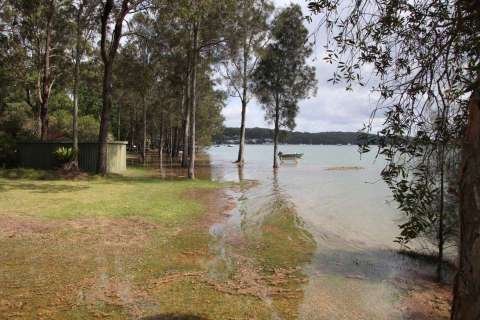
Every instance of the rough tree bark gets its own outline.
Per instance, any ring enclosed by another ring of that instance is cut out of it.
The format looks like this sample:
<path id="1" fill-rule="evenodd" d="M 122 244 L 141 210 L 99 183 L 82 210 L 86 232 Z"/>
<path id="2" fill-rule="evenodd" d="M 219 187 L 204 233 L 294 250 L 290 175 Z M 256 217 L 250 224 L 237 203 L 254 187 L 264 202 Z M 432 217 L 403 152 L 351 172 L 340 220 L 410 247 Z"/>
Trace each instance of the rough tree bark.
<path id="1" fill-rule="evenodd" d="M 145 163 L 146 159 L 146 148 L 147 142 L 146 144 L 147 132 L 147 105 L 145 95 L 143 96 L 142 113 L 142 133 L 141 152 L 142 162 Z"/>
<path id="2" fill-rule="evenodd" d="M 72 112 L 72 121 L 73 143 L 74 159 L 71 165 L 78 170 L 78 155 L 79 151 L 78 142 L 78 98 L 79 76 L 80 72 L 81 48 L 81 38 L 82 34 L 81 27 L 81 18 L 83 10 L 83 2 L 80 1 L 78 11 L 76 17 L 76 44 L 75 59 L 74 82 L 73 94 L 74 100 L 74 104 Z"/>
<path id="3" fill-rule="evenodd" d="M 243 63 L 242 86 L 242 94 L 241 101 L 242 105 L 241 118 L 240 134 L 239 149 L 238 157 L 237 161 L 240 166 L 243 166 L 244 162 L 245 137 L 245 131 L 246 111 L 248 99 L 248 83 L 247 79 L 248 75 L 247 72 L 249 52 L 249 47 L 247 41 L 247 36 L 246 27 L 244 24 L 243 29 L 244 29 L 243 36 Z M 246 5 L 247 4 L 243 3 L 244 7 L 244 17 L 245 15 Z"/>
<path id="4" fill-rule="evenodd" d="M 48 108 L 49 99 L 53 82 L 50 65 L 52 32 L 53 25 L 53 21 L 55 9 L 55 0 L 52 0 L 49 2 L 49 6 L 46 17 L 46 29 L 45 46 L 43 58 L 42 85 L 39 102 L 40 102 L 40 137 L 42 141 L 46 141 L 48 138 L 48 127 L 49 123 Z"/>
<path id="5" fill-rule="evenodd" d="M 160 163 L 162 162 L 163 158 L 163 137 L 164 139 L 163 130 L 163 126 L 164 128 L 163 121 L 163 113 L 160 113 L 160 117 L 159 139 L 159 144 L 158 155 L 160 159 Z"/>
<path id="6" fill-rule="evenodd" d="M 463 161 L 460 179 L 460 231 L 461 237 L 460 241 L 459 264 L 459 269 L 456 277 L 454 291 L 454 298 L 452 310 L 452 320 L 476 320 L 480 319 L 480 78 L 478 78 L 473 87 L 474 90 L 470 98 L 468 109 L 469 116 L 468 123 L 464 139 L 463 152 Z"/>
<path id="7" fill-rule="evenodd" d="M 194 169 L 195 165 L 195 155 L 196 123 L 196 106 L 197 102 L 196 95 L 197 65 L 198 51 L 198 22 L 194 22 L 193 27 L 193 54 L 192 59 L 191 82 L 191 90 L 190 101 L 191 105 L 190 110 L 190 152 L 191 152 L 189 160 L 188 175 L 188 179 L 194 179 L 195 177 Z"/>
<path id="8" fill-rule="evenodd" d="M 190 98 L 189 94 L 190 90 L 190 70 L 187 70 L 187 73 L 185 87 L 184 98 L 182 101 L 184 104 L 184 114 L 183 127 L 184 131 L 183 136 L 183 144 L 182 163 L 182 167 L 186 168 L 188 167 L 189 151 L 189 145 L 190 123 Z M 187 58 L 187 63 L 190 67 L 190 54 Z"/>
<path id="9" fill-rule="evenodd" d="M 123 21 L 129 10 L 129 0 L 123 0 L 121 7 L 115 18 L 115 24 L 109 48 L 107 48 L 108 25 L 109 17 L 114 8 L 114 0 L 106 0 L 101 17 L 101 55 L 104 66 L 104 71 L 102 97 L 102 107 L 100 127 L 99 138 L 99 145 L 97 165 L 97 173 L 105 176 L 107 169 L 106 161 L 107 153 L 107 141 L 110 122 L 110 118 L 112 103 L 112 79 L 113 63 L 119 44 L 122 32 Z"/>
<path id="10" fill-rule="evenodd" d="M 445 156 L 445 147 L 443 144 L 440 148 L 440 157 L 439 161 L 440 165 L 440 190 L 439 209 L 438 232 L 438 250 L 437 273 L 437 281 L 441 282 L 443 278 L 442 274 L 443 266 L 443 252 L 445 240 L 444 239 L 444 188 Z"/>
<path id="11" fill-rule="evenodd" d="M 278 147 L 279 124 L 280 111 L 279 108 L 279 100 L 280 99 L 276 98 L 275 103 L 275 119 L 274 138 L 274 144 L 273 163 L 273 168 L 276 169 L 278 168 L 278 159 L 277 155 Z"/>

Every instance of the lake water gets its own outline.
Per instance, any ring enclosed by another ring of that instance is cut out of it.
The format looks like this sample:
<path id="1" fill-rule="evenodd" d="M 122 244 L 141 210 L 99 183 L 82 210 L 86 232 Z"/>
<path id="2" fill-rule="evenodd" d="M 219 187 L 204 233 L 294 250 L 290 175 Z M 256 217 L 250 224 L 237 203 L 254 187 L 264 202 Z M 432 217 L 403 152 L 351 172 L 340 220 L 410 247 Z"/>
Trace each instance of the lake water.
<path id="1" fill-rule="evenodd" d="M 276 173 L 272 168 L 273 147 L 268 145 L 247 145 L 246 150 L 246 163 L 242 170 L 232 162 L 237 156 L 237 147 L 222 146 L 209 148 L 207 152 L 210 158 L 208 174 L 215 180 L 227 181 L 255 180 L 258 184 L 233 194 L 237 204 L 227 221 L 212 227 L 212 232 L 221 242 L 214 248 L 222 259 L 228 259 L 229 247 L 221 244 L 252 231 L 252 224 L 258 231 L 270 215 L 275 215 L 279 201 L 292 209 L 302 227 L 313 237 L 316 244 L 309 260 L 299 266 L 309 279 L 302 287 L 303 299 L 298 311 L 300 319 L 406 319 L 407 315 L 398 306 L 405 291 L 403 283 L 413 280 L 421 274 L 426 277 L 433 276 L 433 268 L 396 253 L 397 246 L 393 241 L 399 231 L 397 226 L 401 217 L 386 185 L 379 177 L 385 161 L 375 158 L 374 152 L 360 156 L 356 146 L 337 146 L 283 145 L 278 149 L 284 153 L 304 153 L 303 159 L 296 163 L 282 163 Z M 360 167 L 343 170 L 337 170 L 342 167 Z"/>

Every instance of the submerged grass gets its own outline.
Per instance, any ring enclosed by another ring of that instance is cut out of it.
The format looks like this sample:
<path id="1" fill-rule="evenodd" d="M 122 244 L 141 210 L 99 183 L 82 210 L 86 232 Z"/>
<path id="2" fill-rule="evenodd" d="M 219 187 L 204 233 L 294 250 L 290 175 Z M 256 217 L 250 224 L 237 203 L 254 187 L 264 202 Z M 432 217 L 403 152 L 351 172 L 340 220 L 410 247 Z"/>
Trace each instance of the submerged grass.
<path id="1" fill-rule="evenodd" d="M 83 176 L 74 180 L 64 180 L 54 172 L 22 169 L 0 171 L 0 296 L 0 319 L 127 319 L 155 316 L 187 314 L 205 319 L 272 319 L 272 305 L 280 310 L 283 318 L 294 318 L 298 301 L 288 296 L 267 302 L 254 292 L 237 290 L 236 286 L 242 283 L 244 274 L 228 275 L 226 281 L 236 277 L 241 280 L 226 284 L 211 277 L 210 261 L 216 258 L 211 246 L 216 241 L 209 231 L 210 224 L 222 218 L 226 200 L 221 190 L 225 185 L 204 180 L 183 180 L 167 181 L 158 179 L 155 170 L 134 168 L 121 175 L 112 175 L 107 177 Z M 276 275 L 276 269 L 294 267 L 306 260 L 311 245 L 303 233 L 297 231 L 296 222 L 287 216 L 279 215 L 265 222 L 261 237 L 249 237 L 248 244 L 255 242 L 265 251 L 242 252 L 247 256 L 252 255 L 267 276 Z M 291 241 L 291 252 L 285 251 L 284 240 Z M 278 286 L 298 290 L 298 283 L 291 287 L 282 283 Z M 266 281 L 275 281 L 270 277 Z"/>

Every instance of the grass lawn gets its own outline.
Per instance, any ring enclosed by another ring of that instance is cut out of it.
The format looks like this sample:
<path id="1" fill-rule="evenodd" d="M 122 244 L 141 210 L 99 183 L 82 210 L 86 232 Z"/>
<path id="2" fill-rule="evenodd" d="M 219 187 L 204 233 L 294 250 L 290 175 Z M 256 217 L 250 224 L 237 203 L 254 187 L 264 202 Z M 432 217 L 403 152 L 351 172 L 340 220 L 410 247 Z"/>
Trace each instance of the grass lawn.
<path id="1" fill-rule="evenodd" d="M 0 171 L 0 319 L 135 319 L 154 315 L 159 319 L 271 319 L 274 313 L 281 313 L 283 318 L 295 318 L 299 300 L 299 281 L 291 281 L 296 264 L 307 261 L 312 244 L 286 224 L 276 220 L 271 223 L 267 220 L 262 238 L 247 236 L 242 245 L 229 248 L 235 258 L 219 259 L 218 242 L 209 232 L 210 225 L 225 219 L 224 213 L 229 204 L 224 190 L 226 186 L 206 180 L 182 180 L 168 181 L 158 179 L 154 170 L 130 169 L 124 174 L 105 177 L 89 176 L 74 180 L 61 179 L 51 172 L 21 169 Z M 275 247 L 287 237 L 296 241 L 298 249 L 287 248 L 289 254 L 286 261 L 282 260 L 281 247 Z M 273 300 L 264 296 L 267 291 L 274 296 Z M 290 220 L 281 214 L 280 219 Z M 224 276 L 217 276 L 224 271 Z"/>

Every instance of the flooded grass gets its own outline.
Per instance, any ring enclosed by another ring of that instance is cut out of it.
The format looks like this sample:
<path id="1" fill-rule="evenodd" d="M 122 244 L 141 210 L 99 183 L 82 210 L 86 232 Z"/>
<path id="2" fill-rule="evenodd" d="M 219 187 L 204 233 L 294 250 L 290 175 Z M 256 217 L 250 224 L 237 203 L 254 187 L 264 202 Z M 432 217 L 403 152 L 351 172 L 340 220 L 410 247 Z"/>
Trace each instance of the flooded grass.
<path id="1" fill-rule="evenodd" d="M 0 319 L 173 319 L 190 320 L 225 319 L 447 319 L 450 297 L 449 286 L 433 283 L 428 277 L 431 267 L 428 263 L 401 256 L 393 250 L 344 239 L 337 234 L 313 228 L 305 222 L 304 210 L 283 185 L 275 172 L 270 180 L 244 180 L 239 169 L 240 183 L 213 183 L 211 168 L 206 165 L 200 170 L 206 179 L 191 181 L 182 178 L 184 169 L 175 164 L 170 168 L 131 168 L 123 175 L 111 175 L 104 178 L 92 175 L 62 176 L 55 172 L 28 170 L 0 170 Z"/>
<path id="2" fill-rule="evenodd" d="M 122 176 L 115 175 L 104 178 L 88 176 L 72 180 L 60 179 L 55 173 L 30 170 L 1 171 L 0 177 L 0 240 L 0 319 L 127 319 L 147 317 L 162 319 L 271 319 L 273 314 L 279 313 L 283 319 L 295 318 L 301 291 L 302 277 L 297 266 L 306 261 L 312 242 L 297 230 L 297 223 L 286 212 L 266 218 L 259 237 L 247 233 L 244 246 L 236 250 L 235 264 L 219 263 L 217 253 L 211 248 L 219 242 L 209 231 L 211 225 L 227 218 L 224 214 L 232 205 L 223 190 L 225 185 L 204 180 L 189 181 L 185 180 L 167 181 L 157 179 L 155 171 L 146 169 L 132 169 Z M 247 188 L 244 183 L 237 188 Z"/>

